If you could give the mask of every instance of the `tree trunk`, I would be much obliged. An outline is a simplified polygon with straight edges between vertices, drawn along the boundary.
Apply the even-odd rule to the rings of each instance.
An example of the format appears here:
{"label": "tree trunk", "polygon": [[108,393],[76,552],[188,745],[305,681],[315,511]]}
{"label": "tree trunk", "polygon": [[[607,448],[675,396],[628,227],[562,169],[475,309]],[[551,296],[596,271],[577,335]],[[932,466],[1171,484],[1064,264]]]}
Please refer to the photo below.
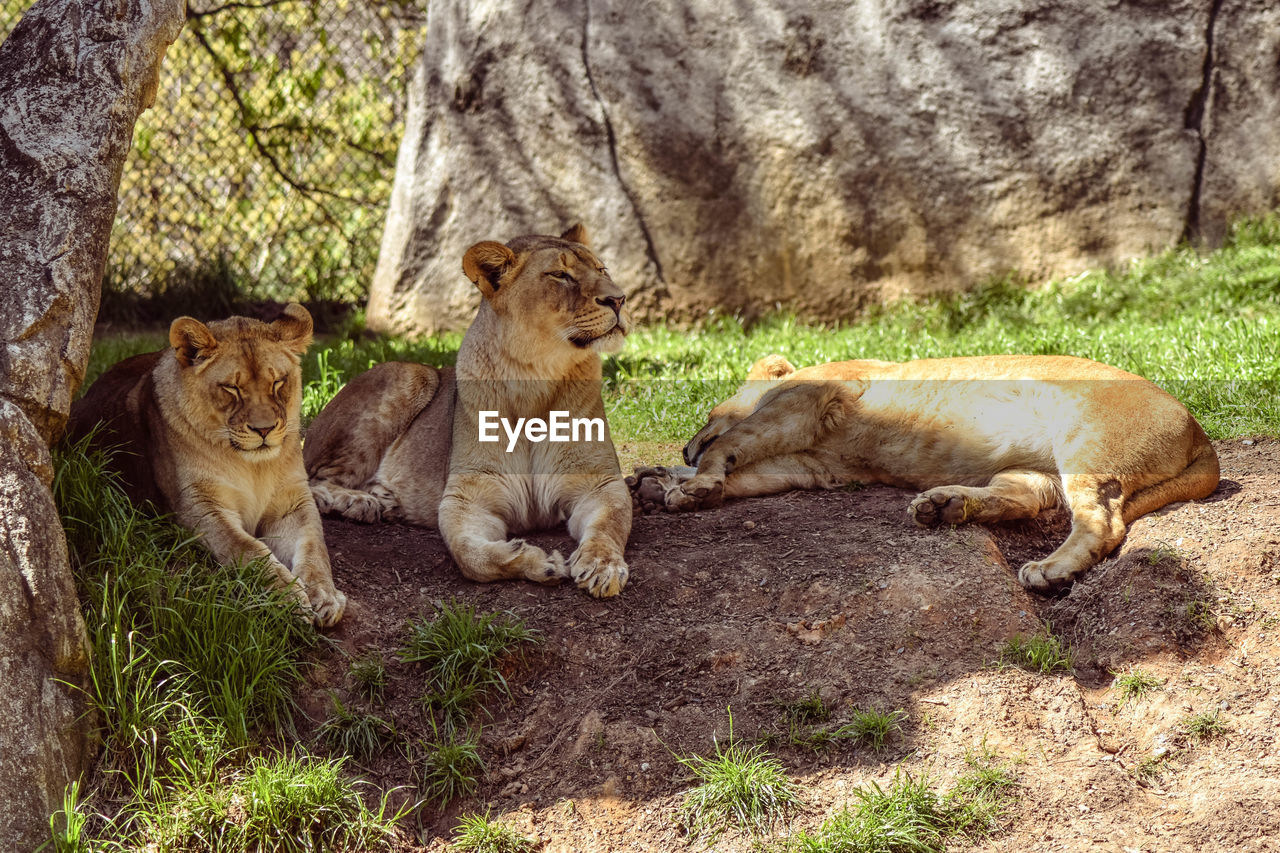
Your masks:
{"label": "tree trunk", "polygon": [[41,0],[31,7],[0,49],[0,249],[0,545],[0,807],[0,850],[30,851],[49,838],[49,815],[60,807],[65,787],[85,770],[91,724],[80,688],[87,687],[88,648],[59,519],[50,488],[52,472],[49,444],[59,436],[87,364],[120,177],[137,116],[154,98],[161,60],[184,22],[184,0]]}

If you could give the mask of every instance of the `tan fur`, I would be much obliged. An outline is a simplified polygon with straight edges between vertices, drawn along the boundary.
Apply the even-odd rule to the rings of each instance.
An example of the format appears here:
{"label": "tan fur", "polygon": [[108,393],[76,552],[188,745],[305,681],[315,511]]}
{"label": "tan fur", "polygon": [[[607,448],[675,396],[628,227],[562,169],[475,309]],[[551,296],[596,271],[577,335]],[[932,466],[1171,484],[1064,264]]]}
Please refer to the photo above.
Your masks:
{"label": "tan fur", "polygon": [[76,439],[102,423],[96,439],[104,446],[120,445],[119,461],[127,490],[135,500],[149,500],[197,533],[218,561],[228,563],[263,558],[268,562],[280,587],[288,587],[320,626],[334,625],[341,618],[347,600],[334,586],[320,518],[307,486],[299,434],[301,386],[300,358],[312,340],[312,318],[302,306],[293,303],[274,324],[238,316],[206,325],[187,316],[175,320],[170,327],[170,349],[131,358],[110,368],[72,408],[69,432]]}
{"label": "tan fur", "polygon": [[[623,553],[631,524],[631,504],[607,430],[603,441],[520,443],[508,454],[505,434],[495,443],[480,443],[478,413],[487,410],[506,418],[547,418],[551,411],[565,411],[578,418],[603,418],[600,353],[619,350],[629,327],[621,312],[624,296],[586,244],[586,232],[578,225],[559,237],[523,236],[505,245],[490,240],[476,244],[463,257],[463,271],[479,288],[484,300],[458,352],[456,372],[400,362],[380,365],[353,380],[326,406],[308,431],[304,455],[320,510],[364,521],[395,517],[439,530],[465,576],[477,581],[523,578],[549,584],[568,577],[599,598],[618,594],[629,576]],[[564,521],[579,545],[568,560],[508,535],[552,527]]]}
{"label": "tan fur", "polygon": [[920,526],[1028,518],[1064,500],[1072,513],[1072,531],[1064,544],[1045,559],[1022,565],[1018,579],[1031,589],[1044,590],[1069,583],[1119,545],[1131,520],[1173,502],[1203,498],[1213,492],[1220,476],[1216,454],[1198,423],[1176,399],[1141,377],[1086,359],[1052,356],[1003,356],[937,359],[898,363],[865,360],[831,363],[797,370],[779,355],[757,361],[741,391],[712,410],[708,424],[686,445],[684,456],[695,469],[640,469],[629,481],[641,506],[679,511],[716,506],[725,498],[769,494],[795,488],[828,488],[855,481],[922,489],[907,511]]}

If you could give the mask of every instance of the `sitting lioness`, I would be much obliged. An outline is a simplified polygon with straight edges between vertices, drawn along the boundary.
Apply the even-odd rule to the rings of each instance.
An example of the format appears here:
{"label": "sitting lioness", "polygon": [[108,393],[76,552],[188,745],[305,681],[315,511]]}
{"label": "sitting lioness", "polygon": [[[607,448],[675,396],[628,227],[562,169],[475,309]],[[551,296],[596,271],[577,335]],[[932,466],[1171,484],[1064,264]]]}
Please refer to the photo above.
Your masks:
{"label": "sitting lioness", "polygon": [[[457,353],[456,372],[407,363],[384,363],[355,378],[326,406],[308,430],[303,454],[319,509],[366,522],[391,517],[438,529],[465,577],[479,581],[523,578],[549,584],[569,577],[597,598],[617,595],[629,577],[623,556],[632,521],[631,504],[607,427],[601,395],[601,354],[619,350],[629,327],[622,314],[624,296],[587,245],[586,231],[579,225],[558,236],[523,236],[505,245],[487,240],[470,247],[463,259],[463,271],[482,293],[482,304]],[[565,522],[579,545],[568,560],[508,534],[543,529]]]}
{"label": "sitting lioness", "polygon": [[910,502],[909,515],[920,526],[1030,518],[1065,501],[1073,520],[1067,540],[1044,560],[1025,563],[1018,572],[1021,583],[1039,592],[1068,583],[1116,548],[1133,520],[1173,502],[1203,498],[1215,490],[1220,476],[1217,455],[1199,424],[1176,399],[1145,379],[1097,362],[1062,356],[1001,356],[933,359],[899,363],[863,360],[826,364],[798,370],[776,354],[755,363],[741,391],[712,410],[708,424],[684,447],[684,458],[693,468],[642,468],[628,481],[641,508],[680,511],[718,506],[725,497],[757,496],[799,488],[829,488],[855,481],[927,490]]}
{"label": "sitting lioness", "polygon": [[244,316],[205,324],[186,316],[172,322],[169,333],[171,349],[134,356],[109,368],[72,407],[68,435],[76,441],[101,423],[94,435],[99,446],[119,448],[113,457],[128,495],[137,502],[149,500],[161,511],[172,512],[180,524],[196,532],[218,561],[228,563],[264,558],[280,587],[287,587],[317,624],[330,627],[342,617],[347,599],[334,586],[319,514],[309,491],[301,454],[299,409],[301,393],[300,357],[312,341],[312,318],[302,306],[293,303],[270,325]]}

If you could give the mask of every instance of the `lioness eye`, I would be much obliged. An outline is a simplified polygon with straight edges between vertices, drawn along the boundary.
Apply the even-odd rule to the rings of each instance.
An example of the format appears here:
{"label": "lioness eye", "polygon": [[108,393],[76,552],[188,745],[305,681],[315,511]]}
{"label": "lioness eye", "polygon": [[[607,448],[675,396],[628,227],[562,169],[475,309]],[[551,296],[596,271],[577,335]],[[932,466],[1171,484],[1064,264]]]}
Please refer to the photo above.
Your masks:
{"label": "lioness eye", "polygon": [[278,393],[284,385],[286,381],[285,377],[281,377],[274,382],[272,387],[273,393]]}
{"label": "lioness eye", "polygon": [[547,273],[552,277],[563,283],[569,283],[575,280],[569,272],[564,270],[557,270]]}
{"label": "lioness eye", "polygon": [[219,386],[222,390],[230,395],[233,399],[238,400],[240,397],[241,392],[237,385],[229,384],[223,384]]}

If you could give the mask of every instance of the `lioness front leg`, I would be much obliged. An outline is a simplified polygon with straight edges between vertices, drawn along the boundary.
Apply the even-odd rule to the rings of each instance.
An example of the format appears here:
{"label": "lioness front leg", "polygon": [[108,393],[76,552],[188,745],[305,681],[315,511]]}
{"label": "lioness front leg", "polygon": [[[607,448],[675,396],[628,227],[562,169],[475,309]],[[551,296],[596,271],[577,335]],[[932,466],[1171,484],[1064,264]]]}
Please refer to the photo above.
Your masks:
{"label": "lioness front leg", "polygon": [[986,523],[1035,517],[1042,510],[1056,506],[1059,502],[1059,485],[1056,478],[1034,470],[1008,470],[995,475],[986,487],[947,485],[930,489],[917,496],[908,507],[908,513],[914,522],[921,527],[929,527],[973,522]]}
{"label": "lioness front leg", "polygon": [[285,591],[296,601],[306,619],[314,616],[306,590],[285,564],[260,540],[246,532],[240,525],[239,518],[230,513],[225,504],[213,500],[208,502],[197,502],[189,513],[179,511],[179,521],[194,530],[219,563],[230,565],[260,559],[265,560],[271,573],[271,582],[274,587]]}
{"label": "lioness front leg", "polygon": [[1120,480],[1087,475],[1063,476],[1063,490],[1072,515],[1072,529],[1066,541],[1045,559],[1026,563],[1019,569],[1019,580],[1025,587],[1042,592],[1069,584],[1080,574],[1098,563],[1120,544],[1127,531],[1122,517],[1124,496]]}
{"label": "lioness front leg", "polygon": [[632,506],[624,482],[615,478],[577,498],[570,513],[567,525],[569,533],[579,544],[569,559],[569,573],[578,586],[597,598],[611,597],[621,592],[629,577],[629,570],[624,558],[624,549],[631,528]]}
{"label": "lioness front leg", "polygon": [[[754,468],[774,459],[787,459],[781,472],[770,471],[762,478],[772,483],[784,481],[795,487],[811,487],[813,480],[812,466],[805,461],[804,451],[814,447],[830,432],[841,429],[849,415],[849,408],[858,395],[842,382],[804,382],[785,385],[766,394],[754,411],[718,436],[697,436],[686,449],[686,459],[691,448],[697,454],[697,473],[666,494],[666,507],[674,512],[718,506],[726,496],[726,478],[738,470]],[[769,491],[757,490],[749,478],[744,478],[735,495],[762,494],[780,490],[771,486]]]}
{"label": "lioness front leg", "polygon": [[548,553],[522,539],[507,539],[507,525],[503,518],[491,508],[453,494],[446,494],[440,503],[438,518],[440,531],[454,559],[465,577],[478,582],[486,582],[522,578],[544,584],[554,584],[571,576],[560,552]]}
{"label": "lioness front leg", "polygon": [[347,597],[334,586],[329,556],[324,541],[320,517],[314,504],[302,493],[293,507],[281,517],[264,523],[262,527],[262,540],[281,563],[289,567],[292,576],[305,592],[315,623],[323,627],[333,626],[341,619],[345,611]]}

